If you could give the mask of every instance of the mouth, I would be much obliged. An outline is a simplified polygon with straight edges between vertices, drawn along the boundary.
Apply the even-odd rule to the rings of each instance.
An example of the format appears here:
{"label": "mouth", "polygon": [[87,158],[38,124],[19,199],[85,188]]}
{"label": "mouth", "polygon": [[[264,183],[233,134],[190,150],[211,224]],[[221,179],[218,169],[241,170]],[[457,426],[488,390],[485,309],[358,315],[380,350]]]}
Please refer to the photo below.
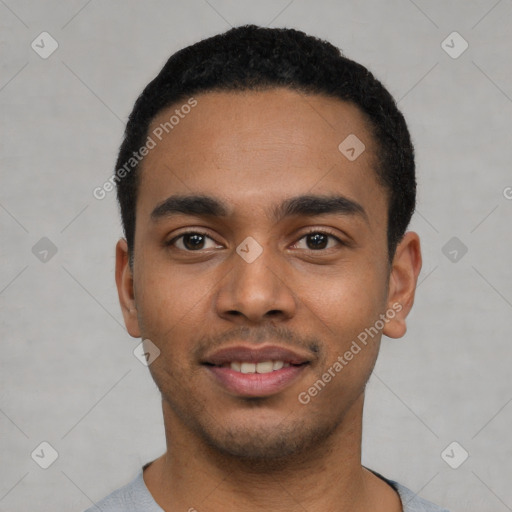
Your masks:
{"label": "mouth", "polygon": [[229,368],[234,371],[244,374],[252,374],[256,373],[261,374],[266,374],[271,372],[280,370],[291,366],[291,363],[280,360],[276,360],[274,361],[271,360],[267,361],[256,362],[240,361],[234,361],[222,364],[220,368]]}
{"label": "mouth", "polygon": [[265,397],[277,394],[283,391],[297,379],[311,362],[308,356],[283,347],[267,346],[256,349],[244,346],[224,348],[207,357],[202,363],[217,384],[230,394],[240,397]]}

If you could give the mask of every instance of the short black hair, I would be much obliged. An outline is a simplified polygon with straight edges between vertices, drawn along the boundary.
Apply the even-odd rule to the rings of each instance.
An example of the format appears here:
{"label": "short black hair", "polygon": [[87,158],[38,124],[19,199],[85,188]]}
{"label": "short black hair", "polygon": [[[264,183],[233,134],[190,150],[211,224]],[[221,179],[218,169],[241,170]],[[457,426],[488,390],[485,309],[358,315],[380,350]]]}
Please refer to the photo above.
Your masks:
{"label": "short black hair", "polygon": [[[243,25],[200,41],[173,54],[156,77],[147,85],[136,101],[128,120],[116,165],[117,196],[131,263],[133,259],[136,220],[135,215],[138,188],[140,180],[139,163],[132,158],[147,141],[149,127],[153,119],[163,110],[200,92],[262,90],[283,87],[305,94],[319,94],[355,104],[365,116],[377,147],[374,169],[381,184],[388,193],[388,216],[387,237],[390,262],[415,210],[416,188],[414,149],[406,123],[392,96],[367,68],[343,56],[340,50],[328,42],[295,29],[283,28],[265,28],[254,25]],[[132,161],[132,169],[126,173],[128,161]]]}

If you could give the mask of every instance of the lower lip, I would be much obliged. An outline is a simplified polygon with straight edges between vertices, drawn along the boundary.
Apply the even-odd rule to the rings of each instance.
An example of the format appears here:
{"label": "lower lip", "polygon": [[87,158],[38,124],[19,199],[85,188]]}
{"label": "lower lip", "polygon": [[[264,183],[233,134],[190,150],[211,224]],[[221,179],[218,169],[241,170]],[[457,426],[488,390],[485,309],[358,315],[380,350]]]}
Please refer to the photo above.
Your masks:
{"label": "lower lip", "polygon": [[257,397],[262,397],[276,394],[283,390],[295,380],[298,378],[307,365],[304,364],[299,366],[292,366],[273,371],[268,373],[260,374],[256,373],[244,374],[226,367],[206,366],[207,369],[226,390],[238,396]]}

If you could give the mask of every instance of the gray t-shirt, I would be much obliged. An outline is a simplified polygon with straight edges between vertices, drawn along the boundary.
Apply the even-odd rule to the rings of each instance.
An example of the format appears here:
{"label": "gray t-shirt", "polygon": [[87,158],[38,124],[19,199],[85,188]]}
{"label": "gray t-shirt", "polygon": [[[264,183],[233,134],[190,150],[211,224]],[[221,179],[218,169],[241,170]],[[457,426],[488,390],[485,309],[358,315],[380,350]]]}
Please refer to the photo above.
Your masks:
{"label": "gray t-shirt", "polygon": [[[155,501],[145,484],[143,477],[143,470],[146,465],[143,468],[131,482],[124,486],[116,490],[88,509],[84,512],[165,512]],[[385,478],[376,472],[371,471],[392,486],[398,493],[401,499],[403,507],[403,512],[450,512],[445,509],[441,508],[430,502],[423,499],[406,487],[394,481]]]}

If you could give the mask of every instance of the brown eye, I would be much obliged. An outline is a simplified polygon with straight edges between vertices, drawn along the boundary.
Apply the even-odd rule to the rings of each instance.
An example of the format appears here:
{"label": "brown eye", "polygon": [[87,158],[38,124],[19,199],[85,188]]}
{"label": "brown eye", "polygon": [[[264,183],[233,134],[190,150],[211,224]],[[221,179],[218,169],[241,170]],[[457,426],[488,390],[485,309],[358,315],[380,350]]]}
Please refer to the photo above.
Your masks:
{"label": "brown eye", "polygon": [[[303,236],[296,244],[300,248],[304,248],[308,250],[315,251],[331,248],[342,243],[338,238],[333,235],[329,233],[318,231],[314,231],[316,232],[311,232]],[[305,247],[300,247],[299,244],[305,239]]]}
{"label": "brown eye", "polygon": [[327,245],[329,236],[322,233],[316,233],[314,234],[310,234],[306,236],[307,244],[309,249],[324,249]]}
{"label": "brown eye", "polygon": [[186,248],[190,250],[194,250],[203,248],[205,241],[205,236],[200,234],[188,234],[183,236],[183,244]]}
{"label": "brown eye", "polygon": [[186,251],[197,251],[203,249],[208,249],[212,248],[219,247],[212,238],[211,238],[204,233],[196,232],[188,232],[180,235],[172,239],[167,245],[174,246],[179,249]]}

